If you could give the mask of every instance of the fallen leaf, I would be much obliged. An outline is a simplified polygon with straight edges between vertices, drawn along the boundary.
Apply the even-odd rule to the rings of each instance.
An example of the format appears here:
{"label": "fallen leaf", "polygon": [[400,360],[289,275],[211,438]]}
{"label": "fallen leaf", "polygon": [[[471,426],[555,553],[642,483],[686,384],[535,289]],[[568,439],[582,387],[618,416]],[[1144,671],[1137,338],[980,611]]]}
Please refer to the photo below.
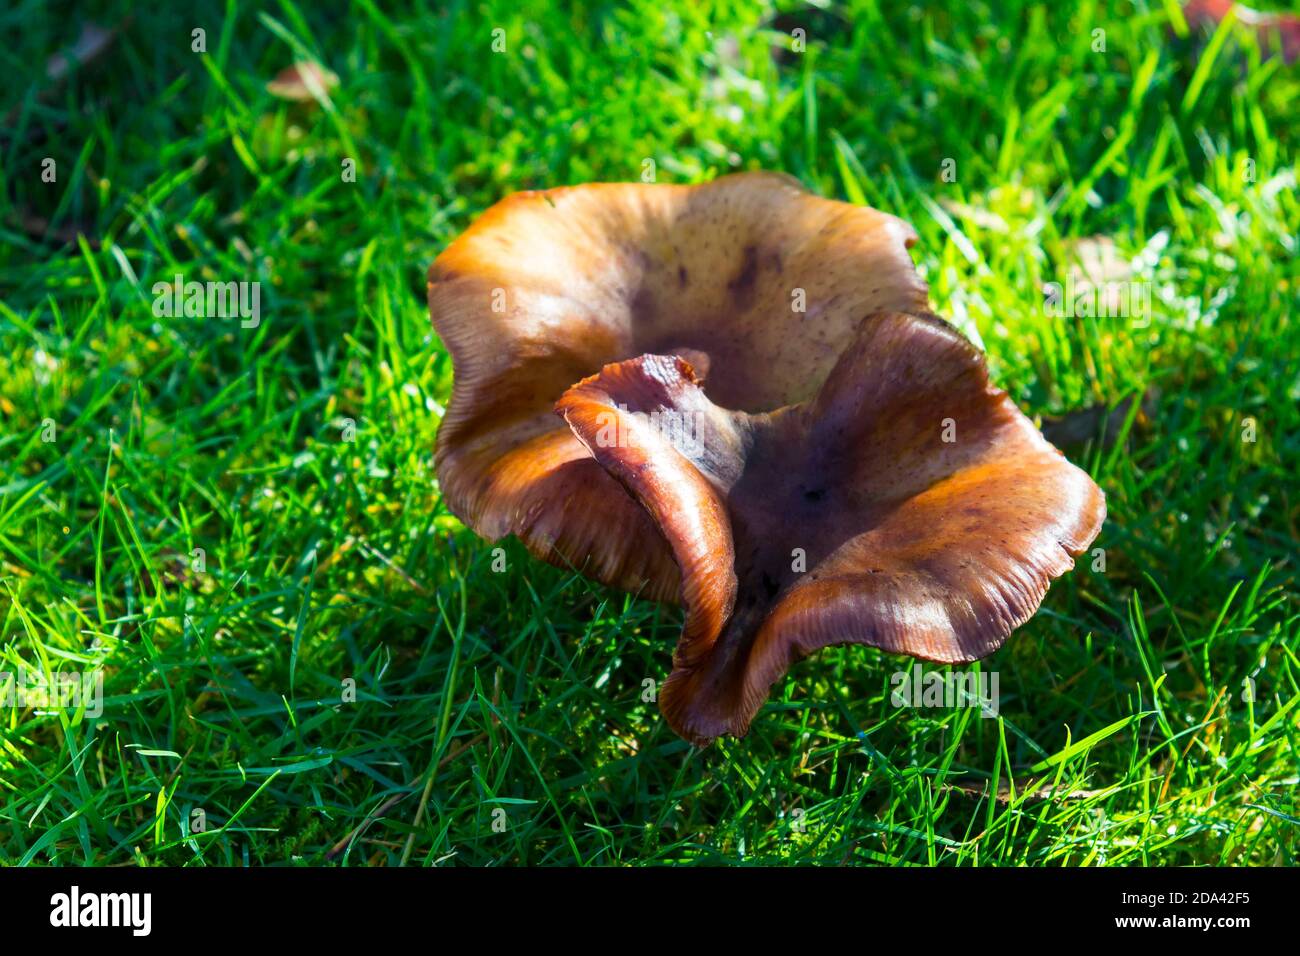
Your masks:
{"label": "fallen leaf", "polygon": [[66,76],[75,63],[83,67],[92,63],[105,53],[111,45],[117,34],[117,29],[106,29],[88,21],[83,26],[80,36],[68,53],[61,52],[49,57],[46,66],[46,75],[51,82],[58,82]]}
{"label": "fallen leaf", "polygon": [[1300,16],[1291,13],[1261,12],[1229,0],[1188,0],[1183,9],[1183,14],[1189,25],[1216,28],[1235,6],[1236,19],[1241,25],[1253,29],[1265,59],[1278,51],[1272,37],[1279,38],[1282,57],[1285,63],[1290,64],[1300,58]]}
{"label": "fallen leaf", "polygon": [[[1131,395],[1112,409],[1105,405],[1096,405],[1072,411],[1058,417],[1044,417],[1041,430],[1045,438],[1058,448],[1082,445],[1089,441],[1099,440],[1103,448],[1109,448],[1114,444],[1137,398]],[[1154,390],[1149,390],[1141,396],[1135,425],[1141,427],[1148,425],[1155,410],[1157,396]]]}
{"label": "fallen leaf", "polygon": [[[66,53],[62,52],[53,55],[46,61],[46,75],[50,83],[38,94],[39,100],[48,100],[72,70],[74,65],[85,67],[100,59],[108,50],[116,38],[132,20],[128,16],[118,27],[106,29],[93,23],[84,24],[79,38]],[[15,105],[6,115],[0,129],[0,135],[10,136],[13,131],[9,128],[16,122],[21,110],[21,105]],[[43,134],[37,138],[44,138]]]}

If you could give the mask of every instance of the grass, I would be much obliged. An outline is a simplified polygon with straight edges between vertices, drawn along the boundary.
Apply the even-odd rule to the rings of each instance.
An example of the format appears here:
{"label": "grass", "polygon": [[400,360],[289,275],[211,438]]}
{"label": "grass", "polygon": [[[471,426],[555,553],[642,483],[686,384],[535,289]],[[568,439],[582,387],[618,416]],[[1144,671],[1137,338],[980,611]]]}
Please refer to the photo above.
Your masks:
{"label": "grass", "polygon": [[[1207,44],[1170,3],[954,3],[946,10],[866,2],[829,10],[750,3],[449,3],[436,13],[403,3],[194,3],[130,16],[127,3],[103,2],[93,20],[123,30],[108,55],[52,83],[43,64],[80,29],[73,5],[17,0],[0,13],[4,81],[0,216],[0,670],[104,673],[104,716],[0,708],[0,863],[77,865],[850,863],[970,865],[1294,864],[1297,855],[1300,647],[1296,554],[1300,460],[1300,328],[1297,324],[1296,72],[1232,31]],[[453,370],[428,321],[423,278],[430,260],[483,209],[515,189],[640,177],[650,159],[660,181],[696,181],[739,168],[785,169],[822,194],[873,204],[914,222],[935,308],[984,344],[996,378],[1032,416],[1151,395],[1149,417],[1130,417],[1120,441],[1070,449],[1108,493],[1103,569],[1091,554],[1052,589],[1039,614],[982,666],[1000,674],[1001,713],[892,707],[890,674],[911,663],[864,648],[831,650],[794,668],[744,738],[695,752],[666,729],[642,682],[665,677],[681,616],[538,563],[507,541],[507,571],[440,503],[431,450]],[[1063,280],[1088,237],[1106,236],[1155,288],[1149,321],[1045,316],[1042,285]],[[188,280],[261,281],[261,324],[218,318],[155,318],[150,287],[181,272]],[[309,54],[340,76],[326,107],[278,102],[263,87],[279,68]],[[788,52],[794,27],[807,29],[807,52]]]}

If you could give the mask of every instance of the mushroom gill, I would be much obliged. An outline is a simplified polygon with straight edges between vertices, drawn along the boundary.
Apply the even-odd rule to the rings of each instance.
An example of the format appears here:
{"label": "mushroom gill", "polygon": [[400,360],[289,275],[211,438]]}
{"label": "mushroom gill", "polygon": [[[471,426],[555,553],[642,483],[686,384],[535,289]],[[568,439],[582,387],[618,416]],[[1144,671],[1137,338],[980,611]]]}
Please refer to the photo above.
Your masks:
{"label": "mushroom gill", "polygon": [[813,197],[786,176],[755,172],[692,187],[600,184],[513,195],[487,211],[430,268],[429,300],[434,323],[453,359],[454,389],[438,436],[437,469],[445,501],[470,527],[491,540],[513,533],[537,556],[646,597],[685,605],[685,623],[659,703],[672,729],[694,743],[745,732],[772,686],[797,659],[832,643],[862,643],[941,662],[969,661],[990,653],[1035,612],[1051,580],[1068,570],[1098,532],[1106,510],[1100,488],[1052,447],[989,379],[981,353],[927,308],[926,290],[905,251],[915,238],[909,226],[885,213]]}

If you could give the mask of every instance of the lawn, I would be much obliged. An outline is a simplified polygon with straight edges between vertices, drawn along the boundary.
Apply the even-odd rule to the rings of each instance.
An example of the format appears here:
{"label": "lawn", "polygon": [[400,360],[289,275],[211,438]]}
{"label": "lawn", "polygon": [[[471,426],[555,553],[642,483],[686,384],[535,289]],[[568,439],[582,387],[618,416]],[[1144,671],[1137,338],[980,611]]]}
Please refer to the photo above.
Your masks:
{"label": "lawn", "polygon": [[[1300,74],[1238,27],[1187,25],[1176,2],[779,5],[746,2],[482,3],[192,3],[132,14],[127,3],[82,5],[16,0],[1,11],[0,243],[0,671],[102,675],[102,709],[0,705],[0,863],[46,865],[648,865],[680,863],[1019,865],[1288,864],[1298,858],[1300,733],[1300,336],[1296,148]],[[593,181],[699,182],[743,168],[787,171],[816,193],[890,211],[916,226],[913,256],[938,311],[985,349],[994,378],[1029,416],[1050,423],[1085,409],[1127,409],[1065,448],[1105,491],[1110,514],[1092,551],[1052,587],[1039,613],[978,669],[999,675],[1000,710],[896,707],[890,677],[913,662],[864,647],[833,648],[795,666],[743,737],[697,751],[667,729],[644,683],[666,677],[682,615],[534,560],[511,538],[503,562],[440,501],[432,449],[454,370],[429,321],[425,275],[433,258],[486,208],[513,191]],[[1044,289],[1096,258],[1151,297],[1141,316],[1062,315],[1045,306]],[[158,313],[153,287],[184,280],[260,283],[257,319]],[[277,98],[266,84],[297,60],[317,60],[338,79],[304,102]],[[90,22],[111,34],[102,50],[46,67]]]}

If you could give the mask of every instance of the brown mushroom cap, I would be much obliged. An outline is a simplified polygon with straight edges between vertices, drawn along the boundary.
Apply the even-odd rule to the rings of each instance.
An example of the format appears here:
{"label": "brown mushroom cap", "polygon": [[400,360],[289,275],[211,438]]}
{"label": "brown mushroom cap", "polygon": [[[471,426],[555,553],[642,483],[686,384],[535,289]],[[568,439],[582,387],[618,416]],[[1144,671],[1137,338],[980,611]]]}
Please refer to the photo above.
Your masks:
{"label": "brown mushroom cap", "polygon": [[328,97],[328,92],[338,85],[337,75],[323,68],[320,64],[310,61],[302,61],[283,68],[266,86],[267,91],[280,99],[303,102],[315,99],[319,94]]}
{"label": "brown mushroom cap", "polygon": [[[927,293],[905,249],[916,239],[910,227],[888,214],[812,196],[786,175],[748,172],[696,186],[597,184],[517,194],[493,206],[437,259],[428,273],[432,321],[454,360],[454,389],[438,436],[437,469],[444,498],[453,512],[489,540],[515,533],[536,556],[656,600],[677,601],[683,582],[671,548],[649,515],[554,417],[553,405],[569,386],[609,364],[644,354],[683,355],[708,375],[709,398],[726,408],[758,413],[810,398],[834,366],[862,316],[880,310],[924,309]],[[796,295],[807,303],[803,313],[793,307]]]}
{"label": "brown mushroom cap", "polygon": [[612,365],[568,390],[555,407],[597,463],[641,502],[669,543],[681,570],[686,622],[659,702],[673,730],[699,744],[722,734],[743,735],[773,685],[795,660],[830,644],[861,643],[940,662],[968,662],[992,652],[1037,609],[1051,580],[1065,572],[1098,533],[1105,514],[1104,495],[1091,479],[1046,442],[1003,392],[990,386],[983,356],[937,316],[884,312],[867,317],[814,398],[770,413],[729,412],[706,396],[687,361],[675,356],[647,355]]}

